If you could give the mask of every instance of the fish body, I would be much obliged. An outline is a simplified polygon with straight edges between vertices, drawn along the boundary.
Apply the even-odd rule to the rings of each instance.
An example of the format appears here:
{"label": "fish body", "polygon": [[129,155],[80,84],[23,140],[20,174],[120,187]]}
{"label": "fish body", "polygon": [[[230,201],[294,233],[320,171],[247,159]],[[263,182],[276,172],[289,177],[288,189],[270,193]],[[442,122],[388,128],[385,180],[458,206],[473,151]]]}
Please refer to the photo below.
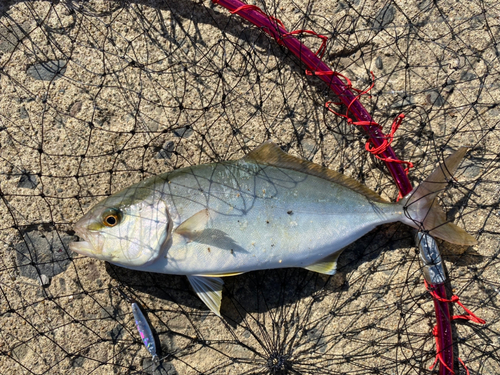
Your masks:
{"label": "fish body", "polygon": [[[443,213],[433,206],[437,188],[443,188],[450,169],[434,172],[429,181],[399,203],[389,203],[374,192],[354,180],[315,164],[290,156],[271,143],[267,143],[240,160],[194,166],[159,175],[145,180],[109,197],[98,204],[76,224],[75,232],[86,241],[72,243],[71,247],[74,251],[132,269],[153,272],[186,275],[197,293],[214,312],[218,313],[223,281],[219,278],[255,270],[291,267],[300,267],[327,274],[335,273],[337,258],[343,248],[381,224],[400,221],[417,228],[433,225],[434,235],[461,244],[472,244],[475,240],[458,227],[444,221]],[[459,162],[465,153],[463,149],[455,158]]]}
{"label": "fish body", "polygon": [[[317,177],[290,170],[284,170],[270,166],[262,166],[242,161],[197,166],[169,174],[161,175],[125,191],[123,196],[132,195],[138,187],[153,192],[144,200],[154,206],[159,198],[163,200],[161,207],[167,207],[173,230],[190,219],[193,226],[201,226],[200,232],[189,235],[172,231],[158,259],[144,264],[129,266],[138,270],[185,275],[220,274],[238,273],[262,269],[290,267],[306,267],[348,245],[380,224],[401,220],[403,213],[402,207],[389,203],[373,202],[368,198],[348,188]],[[143,202],[128,207],[131,216],[140,211]]]}

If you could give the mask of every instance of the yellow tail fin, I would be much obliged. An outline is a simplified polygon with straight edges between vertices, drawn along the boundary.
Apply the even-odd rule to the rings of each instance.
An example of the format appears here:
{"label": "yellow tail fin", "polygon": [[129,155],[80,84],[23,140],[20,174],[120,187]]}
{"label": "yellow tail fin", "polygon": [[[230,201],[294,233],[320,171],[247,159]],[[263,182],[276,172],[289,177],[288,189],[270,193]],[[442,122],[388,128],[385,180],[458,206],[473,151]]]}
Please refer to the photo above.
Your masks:
{"label": "yellow tail fin", "polygon": [[399,202],[406,208],[403,222],[411,226],[420,230],[427,230],[433,236],[455,244],[466,246],[476,245],[477,241],[463,229],[452,223],[447,222],[445,214],[439,206],[436,198],[439,193],[444,190],[450,180],[451,180],[460,163],[468,150],[468,147],[461,147],[446,159],[444,164],[439,165],[436,169],[430,176],[403,199]]}

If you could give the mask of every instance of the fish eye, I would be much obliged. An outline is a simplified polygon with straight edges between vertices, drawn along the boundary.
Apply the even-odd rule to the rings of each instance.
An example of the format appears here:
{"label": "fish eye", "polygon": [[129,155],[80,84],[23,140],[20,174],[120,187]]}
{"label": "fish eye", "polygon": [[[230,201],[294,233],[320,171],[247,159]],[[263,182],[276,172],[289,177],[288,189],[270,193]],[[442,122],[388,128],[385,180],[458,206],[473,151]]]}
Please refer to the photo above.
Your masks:
{"label": "fish eye", "polygon": [[115,215],[111,214],[113,215],[108,215],[108,216],[104,218],[104,224],[110,227],[112,227],[116,225],[118,221],[118,219],[117,215]]}
{"label": "fish eye", "polygon": [[104,212],[103,217],[103,221],[102,221],[105,226],[112,227],[116,226],[119,223],[121,214],[120,216],[120,212],[114,209],[109,209]]}

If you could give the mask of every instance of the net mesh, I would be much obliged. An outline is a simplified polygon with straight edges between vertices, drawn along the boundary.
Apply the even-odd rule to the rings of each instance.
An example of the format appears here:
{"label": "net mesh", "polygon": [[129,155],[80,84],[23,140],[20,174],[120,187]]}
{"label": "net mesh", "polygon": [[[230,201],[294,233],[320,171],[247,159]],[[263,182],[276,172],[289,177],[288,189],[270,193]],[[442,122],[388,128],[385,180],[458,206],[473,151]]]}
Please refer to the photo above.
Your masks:
{"label": "net mesh", "polygon": [[[269,138],[290,153],[349,175],[393,201],[399,195],[383,163],[365,152],[366,136],[356,127],[328,111],[324,104],[337,99],[317,77],[306,76],[300,62],[262,31],[208,1],[67,1],[5,1],[0,8],[0,310],[0,372],[7,374],[108,374],[112,373],[201,374],[428,374],[435,355],[433,303],[425,288],[412,231],[402,224],[383,225],[348,247],[339,260],[339,272],[330,278],[300,269],[260,271],[225,279],[221,319],[210,313],[191,290],[185,277],[135,272],[72,253],[67,244],[74,239],[73,224],[97,201],[146,177],[185,166],[239,158]],[[415,163],[408,176],[415,186],[427,176],[443,158],[463,144],[473,147],[457,174],[457,180],[439,196],[449,218],[480,240],[478,246],[457,252],[456,246],[440,242],[448,274],[447,287],[488,324],[481,326],[468,322],[453,322],[454,350],[474,375],[500,373],[500,259],[500,160],[499,57],[500,7],[496,1],[441,2],[421,1],[255,1],[268,14],[280,19],[289,30],[308,29],[329,37],[324,60],[361,90],[370,86],[372,70],[377,78],[374,89],[361,100],[386,131],[399,112],[406,116],[392,143],[397,156]],[[154,331],[162,364],[157,370],[138,336],[129,303],[113,290],[118,286],[142,305]],[[305,34],[298,37],[315,52],[322,40]]]}

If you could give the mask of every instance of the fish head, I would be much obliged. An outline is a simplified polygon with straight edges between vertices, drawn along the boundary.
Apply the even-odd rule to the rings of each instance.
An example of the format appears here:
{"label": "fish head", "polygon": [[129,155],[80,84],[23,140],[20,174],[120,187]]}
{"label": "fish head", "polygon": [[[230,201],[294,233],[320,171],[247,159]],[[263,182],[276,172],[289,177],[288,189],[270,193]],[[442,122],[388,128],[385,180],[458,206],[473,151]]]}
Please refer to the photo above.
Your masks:
{"label": "fish head", "polygon": [[150,195],[136,188],[130,188],[111,196],[96,205],[75,224],[75,232],[81,240],[77,242],[70,243],[70,249],[80,254],[124,266],[142,266],[151,263],[161,255],[164,243],[169,239],[172,225],[167,206],[158,194],[155,195],[152,189],[148,189]]}

